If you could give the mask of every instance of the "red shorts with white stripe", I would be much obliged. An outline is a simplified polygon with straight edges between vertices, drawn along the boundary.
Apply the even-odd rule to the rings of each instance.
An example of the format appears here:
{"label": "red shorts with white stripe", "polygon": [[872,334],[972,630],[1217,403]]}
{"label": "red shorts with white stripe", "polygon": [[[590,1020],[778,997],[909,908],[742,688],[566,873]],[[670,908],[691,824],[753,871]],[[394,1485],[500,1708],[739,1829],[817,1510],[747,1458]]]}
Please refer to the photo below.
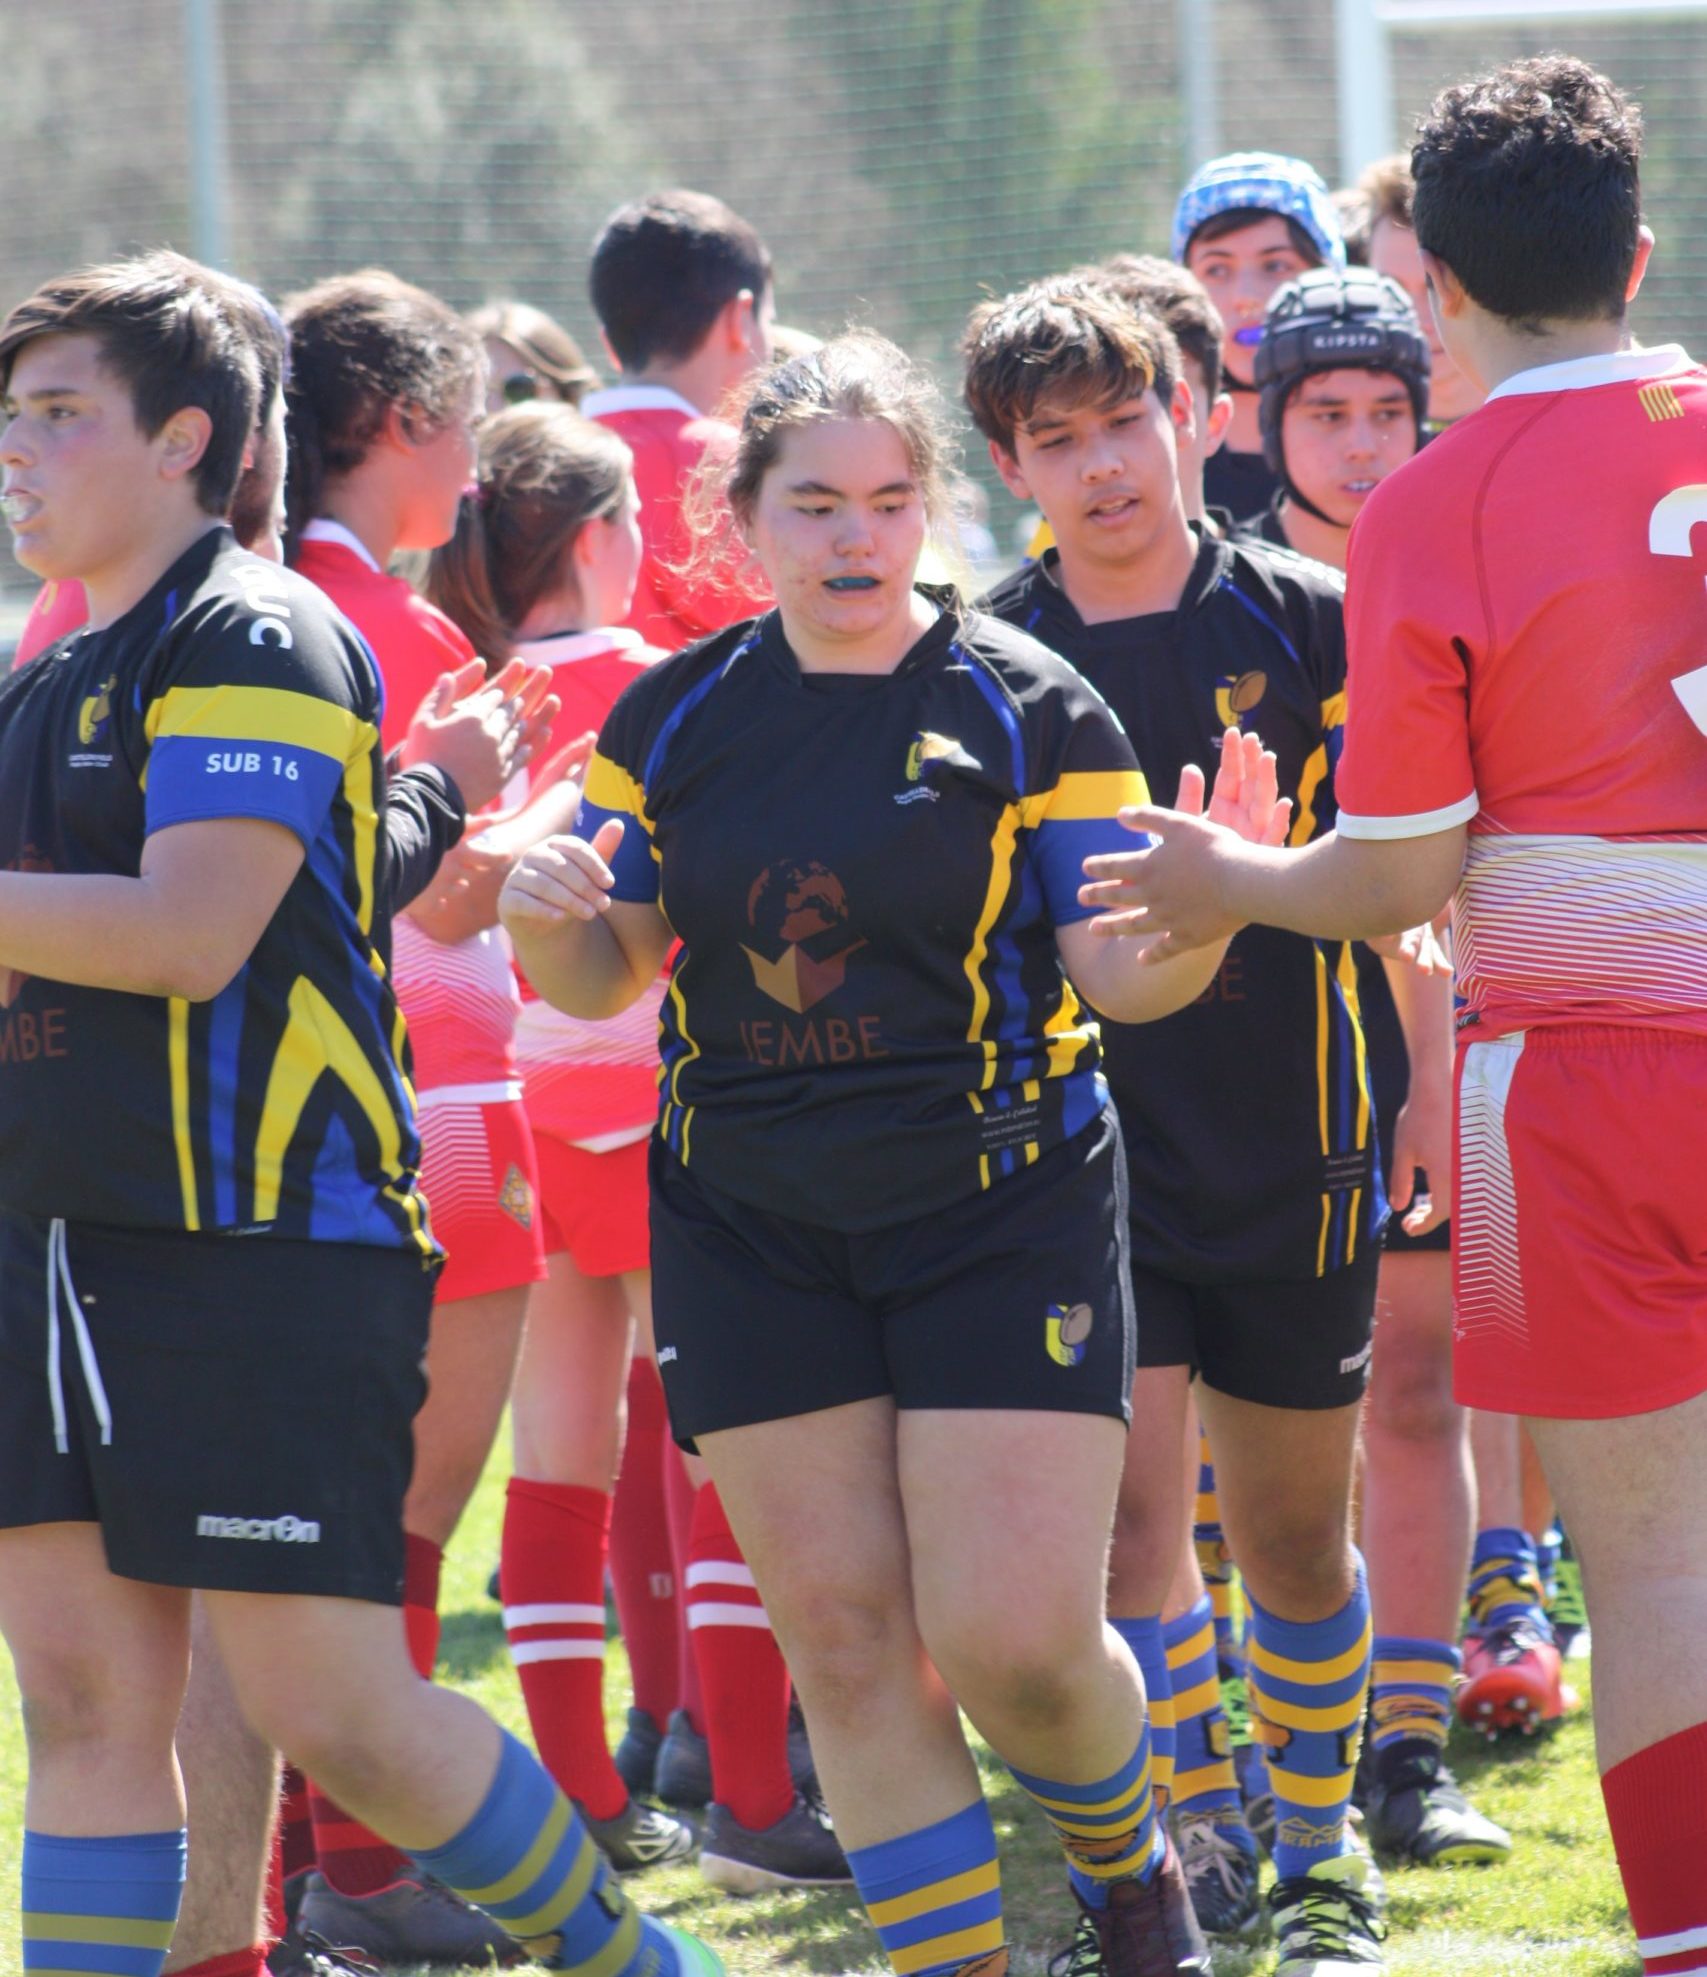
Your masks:
{"label": "red shorts with white stripe", "polygon": [[1675,1031],[1585,1026],[1534,1029],[1480,1042],[1471,1031],[1458,1052],[1458,1164],[1454,1200],[1454,1388],[1460,1402],[1485,1409],[1551,1418],[1612,1419],[1676,1405],[1707,1389],[1707,1040]]}
{"label": "red shorts with white stripe", "polygon": [[650,1253],[647,1163],[648,1134],[609,1151],[594,1152],[540,1132],[533,1139],[539,1181],[544,1252],[549,1255],[566,1251],[582,1275],[599,1277],[649,1269]]}
{"label": "red shorts with white stripe", "polygon": [[448,1253],[434,1299],[437,1305],[533,1283],[546,1275],[533,1143],[524,1108],[519,1099],[490,1102],[452,1097],[453,1087],[419,1094],[423,1182],[434,1232]]}

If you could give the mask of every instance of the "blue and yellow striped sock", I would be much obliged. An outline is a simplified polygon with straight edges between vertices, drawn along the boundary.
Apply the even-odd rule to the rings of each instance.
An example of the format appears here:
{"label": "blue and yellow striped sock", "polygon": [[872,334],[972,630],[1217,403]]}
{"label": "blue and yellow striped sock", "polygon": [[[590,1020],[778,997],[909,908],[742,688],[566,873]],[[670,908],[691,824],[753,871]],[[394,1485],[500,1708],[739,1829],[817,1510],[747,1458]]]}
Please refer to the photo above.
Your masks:
{"label": "blue and yellow striped sock", "polygon": [[1317,1862],[1347,1852],[1345,1824],[1359,1744],[1369,1677],[1371,1650],[1370,1611],[1362,1562],[1358,1561],[1354,1595],[1337,1614],[1316,1623],[1292,1623],[1269,1614],[1250,1596],[1251,1630],[1248,1651],[1251,1705],[1257,1734],[1265,1747],[1277,1818],[1273,1860],[1280,1879],[1302,1876]]}
{"label": "blue and yellow striped sock", "polygon": [[1239,1663],[1239,1644],[1234,1610],[1233,1563],[1221,1524],[1215,1475],[1208,1439],[1199,1431],[1199,1469],[1194,1514],[1193,1540],[1199,1567],[1213,1610],[1215,1641],[1220,1662],[1232,1671]]}
{"label": "blue and yellow striped sock", "polygon": [[847,1858],[861,1897],[897,1977],[942,1977],[999,1954],[1005,1945],[995,1832],[987,1805],[981,1798],[955,1815],[918,1831],[862,1849],[848,1849]]}
{"label": "blue and yellow striped sock", "polygon": [[1164,1635],[1174,1696],[1177,1748],[1171,1807],[1177,1812],[1226,1814],[1229,1835],[1255,1856],[1256,1844],[1243,1822],[1239,1789],[1232,1759],[1230,1731],[1222,1697],[1211,1603],[1206,1593],[1187,1613],[1166,1624]]}
{"label": "blue and yellow striped sock", "polygon": [[1468,1594],[1471,1625],[1476,1631],[1485,1631],[1525,1619],[1545,1632],[1548,1626],[1534,1540],[1524,1530],[1508,1527],[1493,1527],[1477,1532],[1471,1566]]}
{"label": "blue and yellow striped sock", "polygon": [[22,1866],[22,1954],[27,1977],[160,1977],[176,1924],[185,1875],[187,1834],[180,1830],[118,1837],[61,1837],[25,1831]]}
{"label": "blue and yellow striped sock", "polygon": [[1152,1786],[1157,1809],[1165,1811],[1171,1801],[1175,1767],[1176,1715],[1161,1617],[1157,1615],[1139,1619],[1111,1617],[1109,1623],[1134,1655],[1144,1683],[1151,1744]]}
{"label": "blue and yellow striped sock", "polygon": [[1371,1680],[1370,1733],[1377,1753],[1405,1740],[1422,1740],[1445,1749],[1452,1718],[1453,1695],[1461,1665],[1461,1654],[1451,1643],[1423,1638],[1380,1636],[1374,1638]]}
{"label": "blue and yellow striped sock", "polygon": [[644,1968],[664,1977],[682,1977],[697,1944],[638,1913],[571,1805],[524,1746],[505,1732],[495,1778],[480,1809],[463,1830],[438,1848],[417,1850],[414,1857],[425,1870],[485,1910],[540,1961],[569,1972],[591,1969],[601,1977],[633,1977]]}
{"label": "blue and yellow striped sock", "polygon": [[1011,1774],[1050,1820],[1067,1856],[1072,1884],[1086,1904],[1097,1909],[1107,1907],[1111,1882],[1135,1878],[1148,1881],[1162,1856],[1165,1845],[1153,1798],[1148,1724],[1144,1724],[1133,1755],[1119,1771],[1101,1780],[1084,1784],[1061,1783],[1022,1773],[1010,1765]]}

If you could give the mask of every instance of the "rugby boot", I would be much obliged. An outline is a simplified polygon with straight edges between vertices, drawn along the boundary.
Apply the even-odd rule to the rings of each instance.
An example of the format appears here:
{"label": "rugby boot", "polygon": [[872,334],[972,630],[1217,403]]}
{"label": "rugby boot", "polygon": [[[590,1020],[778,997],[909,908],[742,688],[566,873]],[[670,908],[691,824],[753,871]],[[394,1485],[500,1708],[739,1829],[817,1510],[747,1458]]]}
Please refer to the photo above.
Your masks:
{"label": "rugby boot", "polygon": [[379,1967],[352,1951],[342,1950],[314,1934],[302,1932],[292,1925],[269,1952],[265,1966],[266,1977],[374,1977]]}
{"label": "rugby boot", "polygon": [[732,1893],[745,1894],[792,1886],[848,1885],[853,1875],[825,1811],[816,1801],[800,1795],[782,1819],[767,1829],[756,1830],[740,1825],[728,1808],[715,1802],[709,1807],[703,1833],[699,1870],[707,1882]]}
{"label": "rugby boot", "polygon": [[1468,1804],[1439,1747],[1423,1738],[1406,1738],[1377,1754],[1365,1816],[1368,1837],[1375,1850],[1392,1858],[1422,1866],[1489,1865],[1505,1859],[1512,1849],[1511,1835]]}
{"label": "rugby boot", "polygon": [[1278,1881],[1269,1891],[1267,1899],[1279,1948],[1272,1977],[1362,1977],[1385,1964],[1381,1945],[1386,1933],[1367,1888],[1369,1863],[1366,1856],[1353,1852],[1315,1864],[1306,1875]]}
{"label": "rugby boot", "polygon": [[1237,1942],[1254,1941],[1267,1933],[1268,1916],[1259,1894],[1260,1855],[1239,1814],[1231,1810],[1195,1812],[1187,1808],[1172,1819],[1174,1838],[1195,1915],[1206,1938]]}
{"label": "rugby boot", "polygon": [[1457,1714],[1464,1723],[1491,1739],[1506,1729],[1533,1735],[1546,1723],[1558,1719],[1571,1704],[1562,1681],[1559,1649],[1545,1630],[1522,1617],[1469,1637],[1464,1645],[1464,1680],[1456,1699]]}
{"label": "rugby boot", "polygon": [[1176,1849],[1170,1836],[1161,1860],[1148,1883],[1133,1878],[1110,1883],[1107,1908],[1091,1908],[1074,1890],[1080,1913],[1073,1942],[1050,1961],[1050,1977],[1211,1977],[1213,1967],[1208,1946],[1198,1923]]}
{"label": "rugby boot", "polygon": [[705,1737],[695,1730],[685,1710],[673,1711],[656,1758],[654,1792],[665,1803],[678,1808],[699,1809],[710,1803],[712,1787],[709,1746]]}
{"label": "rugby boot", "polygon": [[654,1866],[676,1864],[691,1856],[697,1841],[692,1825],[670,1813],[630,1798],[626,1806],[612,1818],[603,1820],[591,1817],[583,1807],[576,1806],[595,1843],[619,1874],[635,1873]]}
{"label": "rugby boot", "polygon": [[625,1732],[613,1756],[614,1768],[633,1797],[652,1796],[655,1791],[658,1757],[663,1741],[663,1734],[649,1713],[631,1706],[628,1710]]}
{"label": "rugby boot", "polygon": [[296,1924],[304,1936],[317,1936],[353,1961],[364,1959],[373,1964],[494,1967],[523,1961],[522,1947],[485,1913],[430,1876],[412,1868],[401,1879],[374,1894],[357,1897],[340,1893],[317,1871],[308,1878]]}

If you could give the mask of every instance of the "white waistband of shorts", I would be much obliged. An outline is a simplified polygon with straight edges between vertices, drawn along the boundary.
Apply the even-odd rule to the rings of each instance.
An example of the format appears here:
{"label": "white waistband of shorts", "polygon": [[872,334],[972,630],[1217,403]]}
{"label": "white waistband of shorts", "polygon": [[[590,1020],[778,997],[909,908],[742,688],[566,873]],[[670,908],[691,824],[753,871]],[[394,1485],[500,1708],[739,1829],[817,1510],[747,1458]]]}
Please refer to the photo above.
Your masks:
{"label": "white waistband of shorts", "polygon": [[453,1104],[473,1105],[517,1102],[524,1098],[524,1087],[520,1079],[485,1083],[451,1084],[417,1092],[417,1108],[423,1110],[440,1105]]}

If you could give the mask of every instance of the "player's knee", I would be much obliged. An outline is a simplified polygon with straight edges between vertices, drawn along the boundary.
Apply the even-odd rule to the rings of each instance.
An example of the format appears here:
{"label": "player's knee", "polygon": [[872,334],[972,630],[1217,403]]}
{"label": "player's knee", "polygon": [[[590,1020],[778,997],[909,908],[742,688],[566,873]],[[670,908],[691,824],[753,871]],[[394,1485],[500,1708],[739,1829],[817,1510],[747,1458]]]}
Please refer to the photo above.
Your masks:
{"label": "player's knee", "polygon": [[788,1593],[785,1625],[787,1657],[798,1679],[812,1694],[814,1710],[858,1712],[864,1702],[890,1682],[898,1654],[905,1652],[909,1629],[903,1625],[908,1606],[879,1587],[861,1588],[828,1580],[797,1584]]}
{"label": "player's knee", "polygon": [[1325,1619],[1344,1605],[1355,1581],[1355,1569],[1344,1508],[1326,1506],[1313,1510],[1300,1509],[1289,1516],[1278,1512],[1265,1522],[1251,1543],[1238,1551],[1241,1567],[1259,1604],[1284,1617],[1305,1620]]}
{"label": "player's knee", "polygon": [[170,1749],[178,1713],[178,1693],[170,1687],[137,1680],[123,1664],[99,1655],[65,1651],[62,1645],[50,1654],[15,1648],[17,1680],[26,1735],[33,1761],[82,1744],[157,1744],[163,1752]]}
{"label": "player's knee", "polygon": [[1366,1428],[1376,1439],[1382,1436],[1409,1443],[1425,1444],[1455,1442],[1465,1431],[1465,1416],[1451,1395],[1450,1355],[1411,1349],[1381,1364],[1369,1392]]}
{"label": "player's knee", "polygon": [[1099,1618],[1074,1613],[1070,1602],[1014,1600],[1002,1611],[984,1610],[940,1618],[926,1631],[926,1647],[958,1699],[979,1719],[1045,1731],[1071,1717],[1107,1651]]}

